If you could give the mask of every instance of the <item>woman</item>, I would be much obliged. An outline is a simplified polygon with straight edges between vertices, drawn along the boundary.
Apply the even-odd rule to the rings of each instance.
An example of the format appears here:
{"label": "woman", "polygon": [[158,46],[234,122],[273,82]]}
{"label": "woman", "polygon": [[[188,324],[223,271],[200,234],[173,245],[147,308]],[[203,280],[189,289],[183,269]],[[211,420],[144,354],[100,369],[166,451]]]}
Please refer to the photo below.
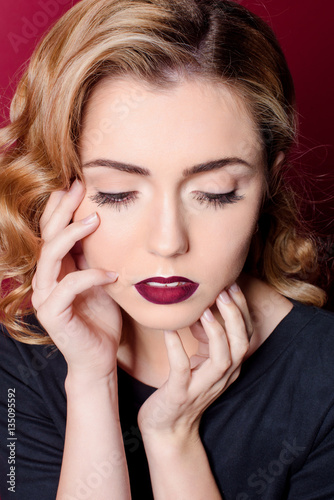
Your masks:
{"label": "woman", "polygon": [[[239,499],[333,499],[334,489],[331,473],[334,461],[333,360],[333,316],[315,307],[324,304],[325,294],[311,282],[317,272],[316,251],[311,238],[302,234],[291,190],[285,185],[284,172],[296,134],[293,84],[283,55],[270,28],[244,8],[230,1],[165,0],[82,0],[61,19],[39,45],[13,99],[10,125],[2,130],[1,199],[2,276],[12,282],[1,302],[5,329],[1,339],[1,366],[3,386],[1,421],[2,442],[10,443],[2,454],[3,472],[1,498],[35,499]],[[30,299],[34,310],[29,316]]]}

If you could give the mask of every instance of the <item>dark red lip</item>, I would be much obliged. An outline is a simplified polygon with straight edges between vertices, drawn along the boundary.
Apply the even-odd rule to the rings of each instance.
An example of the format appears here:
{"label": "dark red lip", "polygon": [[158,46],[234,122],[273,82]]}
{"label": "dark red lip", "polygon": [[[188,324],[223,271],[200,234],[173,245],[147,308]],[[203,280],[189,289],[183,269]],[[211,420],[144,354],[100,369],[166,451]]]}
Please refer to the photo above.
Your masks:
{"label": "dark red lip", "polygon": [[171,277],[166,278],[162,277],[153,277],[149,278],[137,283],[137,285],[144,284],[150,282],[164,283],[181,282],[194,283],[194,282],[184,277],[178,276],[173,276]]}
{"label": "dark red lip", "polygon": [[[172,304],[184,301],[190,297],[198,288],[199,284],[192,281],[186,278],[178,276],[173,276],[168,278],[158,277],[154,277],[146,279],[136,284],[135,287],[139,294],[150,302],[157,304]],[[147,284],[150,282],[154,282],[162,284],[166,284],[176,282],[180,282],[184,284],[173,287],[155,287]]]}

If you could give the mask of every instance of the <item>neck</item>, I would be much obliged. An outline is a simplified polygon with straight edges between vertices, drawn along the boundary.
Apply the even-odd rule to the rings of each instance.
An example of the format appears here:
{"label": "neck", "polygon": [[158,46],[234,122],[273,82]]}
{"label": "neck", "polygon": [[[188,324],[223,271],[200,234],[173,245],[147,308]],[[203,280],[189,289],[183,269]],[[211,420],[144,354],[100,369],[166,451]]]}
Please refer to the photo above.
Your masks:
{"label": "neck", "polygon": [[[158,330],[147,328],[139,324],[135,321],[126,313],[122,310],[123,320],[123,336],[121,344],[118,351],[118,365],[134,377],[149,385],[157,387],[161,386],[167,379],[169,374],[169,364],[164,339],[163,330]],[[197,352],[198,342],[192,335],[189,328],[183,328],[178,331],[187,355],[191,356]]]}
{"label": "neck", "polygon": [[245,359],[246,359],[266,340],[281,321],[293,308],[293,304],[270,285],[262,281],[251,276],[242,274],[238,279],[238,283],[245,296],[253,323],[254,329],[254,333],[251,340],[249,349]]}
{"label": "neck", "polygon": [[[135,378],[151,386],[159,387],[167,380],[169,372],[169,364],[164,339],[163,331],[146,328],[134,321],[128,314],[123,311],[123,339],[118,352],[118,365]],[[246,298],[255,330],[250,343],[250,348],[245,359],[251,355],[268,337],[282,319],[292,308],[292,303],[273,289],[270,285],[250,276],[243,275],[238,278],[238,283]],[[197,352],[198,342],[192,335],[189,327],[178,330],[185,350],[189,357]],[[217,319],[223,324],[224,323],[217,308],[213,305],[212,310]]]}

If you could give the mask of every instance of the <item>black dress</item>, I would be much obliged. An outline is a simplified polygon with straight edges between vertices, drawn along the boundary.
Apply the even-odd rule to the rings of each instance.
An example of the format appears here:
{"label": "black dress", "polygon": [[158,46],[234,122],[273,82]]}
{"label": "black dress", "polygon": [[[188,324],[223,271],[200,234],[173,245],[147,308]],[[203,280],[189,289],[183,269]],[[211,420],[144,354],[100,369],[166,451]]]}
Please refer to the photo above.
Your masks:
{"label": "black dress", "polygon": [[[256,352],[245,361],[239,378],[207,409],[202,418],[200,432],[216,481],[224,500],[334,500],[334,314],[294,302],[294,307]],[[35,500],[55,500],[61,464],[66,422],[66,399],[64,384],[67,370],[65,361],[60,352],[49,346],[31,346],[16,342],[2,333],[0,337],[0,371],[1,385],[0,408],[0,499]],[[133,500],[148,500],[153,499],[147,462],[137,422],[137,413],[142,403],[154,392],[155,388],[145,385],[119,369],[118,375],[121,422],[130,475]],[[9,426],[7,417],[15,417],[15,428]],[[103,439],[103,429],[96,429],[97,440]],[[11,478],[15,484],[15,493],[11,487]]]}

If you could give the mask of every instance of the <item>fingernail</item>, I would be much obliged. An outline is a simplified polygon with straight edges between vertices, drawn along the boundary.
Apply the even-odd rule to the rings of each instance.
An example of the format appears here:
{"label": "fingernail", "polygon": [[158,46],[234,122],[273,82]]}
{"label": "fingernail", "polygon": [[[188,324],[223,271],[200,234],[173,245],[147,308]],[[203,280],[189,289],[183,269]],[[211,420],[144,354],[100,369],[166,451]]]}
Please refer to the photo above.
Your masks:
{"label": "fingernail", "polygon": [[240,289],[239,286],[235,283],[233,284],[228,288],[233,292],[237,292],[241,290]]}
{"label": "fingernail", "polygon": [[106,274],[108,277],[109,278],[114,281],[116,281],[119,276],[119,274],[115,272],[108,272],[110,271],[106,272]]}
{"label": "fingernail", "polygon": [[94,212],[94,213],[90,215],[81,221],[83,223],[81,224],[87,225],[91,224],[97,221],[98,217],[96,212]]}
{"label": "fingernail", "polygon": [[206,309],[203,314],[204,319],[209,322],[214,322],[215,320],[215,318],[212,313],[210,309]]}
{"label": "fingernail", "polygon": [[219,299],[225,304],[227,304],[231,302],[231,300],[227,292],[225,290],[223,291],[219,294]]}
{"label": "fingernail", "polygon": [[68,192],[69,194],[73,194],[80,186],[80,181],[77,179],[75,179],[70,188]]}

